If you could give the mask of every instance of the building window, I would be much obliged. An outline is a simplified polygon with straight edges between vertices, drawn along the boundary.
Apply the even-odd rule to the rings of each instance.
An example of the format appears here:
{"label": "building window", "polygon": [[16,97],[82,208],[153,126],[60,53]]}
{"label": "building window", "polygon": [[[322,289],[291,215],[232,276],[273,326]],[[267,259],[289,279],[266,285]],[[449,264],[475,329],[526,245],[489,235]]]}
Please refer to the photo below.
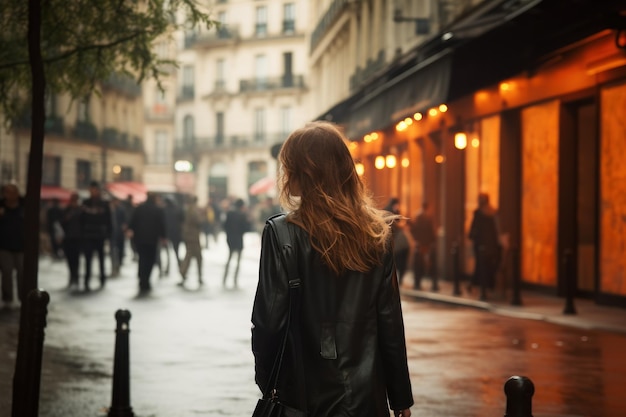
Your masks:
{"label": "building window", "polygon": [[116,165],[113,168],[113,182],[129,181],[133,181],[133,167]]}
{"label": "building window", "polygon": [[80,99],[77,103],[77,121],[80,122],[85,122],[89,121],[90,117],[89,116],[90,110],[89,101],[89,97],[84,97],[86,98]]}
{"label": "building window", "polygon": [[194,70],[193,66],[189,65],[185,65],[182,70],[182,76],[181,99],[194,99]]}
{"label": "building window", "polygon": [[256,8],[256,21],[255,32],[256,36],[261,37],[267,35],[267,6],[260,6]]}
{"label": "building window", "polygon": [[292,52],[287,52],[283,54],[283,79],[282,81],[283,87],[293,87],[294,82],[293,77],[293,56]]}
{"label": "building window", "polygon": [[158,87],[156,87],[155,92],[155,104],[160,105],[165,105],[166,103],[166,95],[167,91]]}
{"label": "building window", "polygon": [[216,62],[216,82],[215,86],[216,90],[221,90],[225,89],[226,85],[226,81],[225,78],[226,74],[225,67],[225,60],[223,59],[218,59]]}
{"label": "building window", "polygon": [[255,58],[255,81],[256,89],[261,90],[266,89],[267,85],[267,59],[265,55],[257,55]]}
{"label": "building window", "polygon": [[61,157],[57,156],[47,156],[43,155],[42,174],[42,185],[60,186],[61,161]]}
{"label": "building window", "polygon": [[155,132],[153,163],[159,165],[165,165],[169,163],[168,150],[168,136],[166,131],[159,130]]}
{"label": "building window", "polygon": [[223,112],[219,112],[217,113],[216,114],[216,140],[215,138],[216,145],[223,145],[224,141],[224,114]]}
{"label": "building window", "polygon": [[295,32],[295,3],[286,3],[283,7],[283,12],[284,16],[283,21],[283,33],[290,34]]}
{"label": "building window", "polygon": [[254,133],[254,140],[257,142],[262,142],[265,140],[266,118],[266,113],[264,108],[255,108]]}
{"label": "building window", "polygon": [[86,160],[80,160],[80,159],[76,161],[76,189],[87,189],[92,179],[91,174],[91,162]]}
{"label": "building window", "polygon": [[281,107],[280,111],[281,129],[281,135],[284,139],[288,137],[292,130],[292,108],[287,106]]}
{"label": "building window", "polygon": [[183,120],[183,142],[188,145],[194,143],[194,120],[192,115],[186,115]]}

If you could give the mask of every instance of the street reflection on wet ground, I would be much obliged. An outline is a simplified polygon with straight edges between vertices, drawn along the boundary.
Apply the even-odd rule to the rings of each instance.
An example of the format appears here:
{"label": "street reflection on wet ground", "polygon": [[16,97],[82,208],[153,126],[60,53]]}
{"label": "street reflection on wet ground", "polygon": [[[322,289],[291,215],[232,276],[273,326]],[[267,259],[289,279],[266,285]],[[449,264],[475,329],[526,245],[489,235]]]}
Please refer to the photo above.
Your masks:
{"label": "street reflection on wet ground", "polygon": [[414,409],[419,416],[437,417],[442,416],[468,417],[504,415],[506,400],[503,387],[510,375],[528,376],[534,382],[533,417],[561,417],[568,416],[611,417],[626,416],[626,335],[582,330],[537,321],[505,317],[478,310],[405,300],[404,306],[409,358],[416,404]]}

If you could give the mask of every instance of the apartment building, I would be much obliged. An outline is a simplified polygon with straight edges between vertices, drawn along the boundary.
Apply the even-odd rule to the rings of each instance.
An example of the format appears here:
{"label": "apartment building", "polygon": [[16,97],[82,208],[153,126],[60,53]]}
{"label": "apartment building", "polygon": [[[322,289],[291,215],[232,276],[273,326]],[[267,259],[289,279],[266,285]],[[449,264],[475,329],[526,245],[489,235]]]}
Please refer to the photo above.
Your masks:
{"label": "apartment building", "polygon": [[[84,196],[91,180],[99,181],[115,195],[124,199],[130,190],[117,185],[128,182],[142,182],[144,161],[143,142],[143,114],[141,88],[134,80],[120,75],[114,75],[100,84],[101,95],[93,94],[74,100],[67,94],[46,96],[46,115],[41,199],[59,198],[66,199],[71,191],[78,191]],[[23,193],[26,189],[28,170],[28,158],[30,147],[30,111],[25,111],[22,117],[12,123],[11,128],[0,134],[0,158],[2,182],[15,181]]]}
{"label": "apartment building", "polygon": [[[174,152],[176,171],[176,186],[180,189],[194,189],[201,205],[210,197],[217,200],[232,196],[255,202],[261,194],[272,195],[275,191],[271,184],[276,174],[276,162],[271,152],[273,146],[281,144],[294,128],[313,118],[308,102],[308,65],[307,20],[299,17],[307,16],[309,2],[302,0],[221,0],[210,3],[213,18],[220,22],[218,28],[180,33],[178,58],[179,68],[175,115],[176,137]],[[260,181],[269,185],[265,187],[250,187]]]}

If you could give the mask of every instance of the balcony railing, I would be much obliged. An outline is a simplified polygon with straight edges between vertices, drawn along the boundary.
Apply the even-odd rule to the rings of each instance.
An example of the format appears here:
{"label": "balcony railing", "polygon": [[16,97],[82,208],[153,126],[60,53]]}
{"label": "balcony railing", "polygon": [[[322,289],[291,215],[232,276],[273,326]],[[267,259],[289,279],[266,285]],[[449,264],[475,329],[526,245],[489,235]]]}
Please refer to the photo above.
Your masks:
{"label": "balcony railing", "polygon": [[279,77],[263,78],[240,80],[240,92],[271,91],[271,90],[295,88],[296,89],[301,89],[305,88],[304,77],[301,75],[296,75],[288,74]]}
{"label": "balcony railing", "polygon": [[145,108],[145,117],[147,121],[169,121],[173,120],[174,116],[174,112],[172,108],[166,104],[162,103],[157,103],[153,105]]}
{"label": "balcony railing", "polygon": [[311,36],[310,50],[313,51],[323,37],[343,12],[348,5],[348,0],[334,0],[323,16],[318,22]]}
{"label": "balcony railing", "polygon": [[295,31],[295,20],[291,19],[287,19],[289,20],[283,20],[283,24],[282,29],[284,34],[293,34]]}
{"label": "balcony railing", "polygon": [[195,89],[193,85],[183,85],[180,90],[179,93],[178,97],[178,101],[182,101],[193,100],[195,96]]}
{"label": "balcony railing", "polygon": [[235,40],[239,38],[239,27],[236,25],[220,25],[220,26],[202,33],[190,32],[185,35],[184,42],[184,48],[190,48],[194,46],[206,46],[220,41],[221,43]]}
{"label": "balcony railing", "polygon": [[141,95],[142,91],[141,85],[136,82],[133,78],[124,74],[114,73],[109,76],[107,80],[102,81],[102,88],[112,89],[134,97],[137,97]]}
{"label": "balcony railing", "polygon": [[366,83],[372,76],[380,70],[384,68],[385,64],[385,55],[384,50],[380,50],[376,59],[368,59],[365,69],[357,68],[354,74],[350,78],[350,89],[354,90],[358,88],[362,85]]}
{"label": "balcony railing", "polygon": [[93,123],[86,121],[77,121],[74,130],[74,136],[79,139],[91,142],[97,142],[99,138],[99,133],[96,127]]}
{"label": "balcony railing", "polygon": [[175,155],[189,155],[193,153],[204,152],[219,150],[246,149],[266,149],[278,143],[282,143],[287,137],[288,133],[256,133],[248,135],[229,135],[231,136],[222,135],[207,137],[198,137],[183,139],[177,139],[175,142]]}

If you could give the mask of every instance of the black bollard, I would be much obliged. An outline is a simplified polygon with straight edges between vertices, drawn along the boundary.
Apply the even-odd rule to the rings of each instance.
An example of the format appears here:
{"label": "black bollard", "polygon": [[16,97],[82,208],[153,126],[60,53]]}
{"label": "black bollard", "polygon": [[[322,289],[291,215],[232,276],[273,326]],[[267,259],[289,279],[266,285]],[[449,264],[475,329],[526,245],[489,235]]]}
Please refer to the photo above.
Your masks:
{"label": "black bollard", "polygon": [[50,298],[48,293],[40,289],[34,289],[27,295],[22,313],[26,315],[25,319],[20,322],[26,324],[26,328],[20,327],[20,339],[24,344],[24,350],[18,350],[13,386],[12,417],[37,417],[38,413],[44,334],[46,324],[47,308]]}
{"label": "black bollard", "polygon": [[529,378],[522,376],[511,376],[504,385],[504,389],[507,399],[505,417],[532,417],[532,397],[534,393],[534,385]]}
{"label": "black bollard", "polygon": [[563,314],[568,315],[573,315],[577,314],[574,304],[575,281],[574,266],[573,261],[574,263],[573,254],[570,248],[564,250],[564,254],[563,259],[564,265],[566,302],[564,307]]}
{"label": "black bollard", "polygon": [[521,282],[520,259],[520,255],[518,247],[511,247],[510,250],[511,262],[512,284],[512,296],[511,305],[516,306],[522,306],[521,293]]}
{"label": "black bollard", "polygon": [[134,415],[130,402],[130,380],[129,357],[129,323],[131,316],[130,311],[121,309],[116,312],[115,317],[117,322],[113,378],[112,399],[112,403],[108,413],[108,417],[133,417]]}
{"label": "black bollard", "polygon": [[454,241],[451,249],[451,253],[453,262],[453,295],[458,296],[462,294],[460,287],[460,259],[459,261],[460,256],[459,245],[457,241]]}

